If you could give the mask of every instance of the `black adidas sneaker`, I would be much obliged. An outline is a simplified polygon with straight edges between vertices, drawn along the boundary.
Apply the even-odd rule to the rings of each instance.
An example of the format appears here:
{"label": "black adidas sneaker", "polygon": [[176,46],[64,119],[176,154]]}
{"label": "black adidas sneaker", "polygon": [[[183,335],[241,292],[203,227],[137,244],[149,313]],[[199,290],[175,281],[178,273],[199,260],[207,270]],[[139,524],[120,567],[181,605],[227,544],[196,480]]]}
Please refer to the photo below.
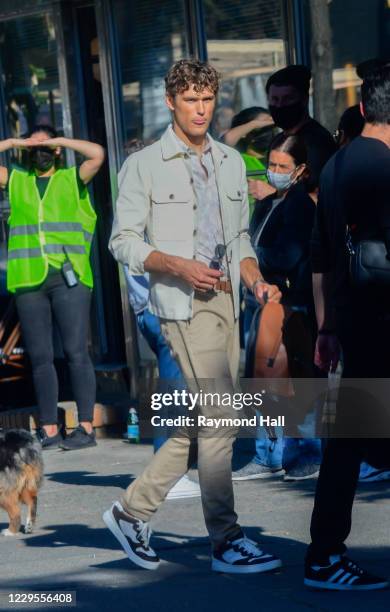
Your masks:
{"label": "black adidas sneaker", "polygon": [[119,502],[115,502],[111,508],[104,513],[103,518],[106,525],[119,542],[128,556],[129,559],[137,565],[145,569],[154,570],[159,566],[160,560],[154,551],[149,545],[149,540],[152,533],[149,524],[133,517],[126,512]]}
{"label": "black adidas sneaker", "polygon": [[314,563],[306,563],[304,583],[306,586],[317,589],[352,591],[359,590],[370,590],[383,589],[389,586],[388,581],[373,575],[359,567],[356,563],[344,556],[336,555],[329,556],[329,565],[318,565]]}
{"label": "black adidas sneaker", "polygon": [[272,555],[264,552],[259,548],[257,543],[244,536],[241,536],[233,540],[229,540],[221,547],[218,550],[214,550],[212,556],[212,570],[225,573],[256,573],[270,571],[281,567],[281,560]]}

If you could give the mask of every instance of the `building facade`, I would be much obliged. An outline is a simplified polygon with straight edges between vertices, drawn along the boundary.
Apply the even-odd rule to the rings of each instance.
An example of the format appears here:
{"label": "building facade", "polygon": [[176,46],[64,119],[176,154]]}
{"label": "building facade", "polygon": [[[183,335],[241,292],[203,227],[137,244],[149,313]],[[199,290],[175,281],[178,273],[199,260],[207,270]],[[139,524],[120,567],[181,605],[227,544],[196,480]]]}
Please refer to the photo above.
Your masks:
{"label": "building facade", "polygon": [[[117,173],[135,139],[148,143],[159,137],[169,121],[169,114],[164,102],[163,76],[173,61],[190,56],[207,59],[222,73],[223,81],[213,128],[216,137],[229,127],[232,116],[241,109],[251,105],[266,106],[265,83],[271,73],[289,63],[306,63],[318,71],[328,70],[332,114],[322,118],[330,129],[335,128],[336,119],[346,107],[358,101],[358,80],[354,68],[362,59],[389,54],[390,24],[390,2],[383,0],[331,0],[251,0],[124,0],[0,0],[0,138],[23,136],[36,123],[51,123],[64,136],[83,138],[101,143],[107,149],[107,162],[93,183],[91,194],[98,216],[97,232],[92,254],[95,282],[91,328],[91,347],[96,368],[104,369],[129,367],[134,388],[143,354],[129,307],[122,273],[107,249],[117,189]],[[0,292],[4,295],[6,228],[7,205],[5,198],[1,203],[0,248]],[[317,55],[321,44],[325,50],[325,64]],[[68,153],[68,164],[79,163]],[[326,27],[318,27],[318,16]],[[12,161],[8,156],[3,163]]]}

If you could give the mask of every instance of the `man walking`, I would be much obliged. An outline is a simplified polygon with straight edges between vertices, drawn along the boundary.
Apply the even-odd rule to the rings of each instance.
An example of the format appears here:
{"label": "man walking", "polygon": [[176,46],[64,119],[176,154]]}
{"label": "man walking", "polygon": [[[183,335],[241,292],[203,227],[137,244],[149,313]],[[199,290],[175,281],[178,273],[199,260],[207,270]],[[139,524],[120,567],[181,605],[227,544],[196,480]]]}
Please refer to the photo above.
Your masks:
{"label": "man walking", "polygon": [[[316,349],[315,364],[328,373],[331,366],[336,367],[339,357],[339,342],[343,353],[343,377],[351,379],[390,378],[389,344],[390,340],[390,287],[372,284],[363,290],[356,288],[351,284],[345,237],[347,224],[353,234],[354,241],[369,240],[383,240],[390,256],[390,65],[366,73],[363,81],[361,109],[366,122],[362,133],[328,162],[321,176],[318,207],[312,247],[313,283],[319,332]],[[362,460],[378,468],[388,466],[390,459],[390,439],[370,439],[370,431],[363,425],[375,412],[373,402],[363,400],[355,395],[349,421],[344,420],[349,408],[343,393],[343,401],[338,401],[336,428],[347,421],[349,430],[338,434],[350,437],[332,437],[327,442],[319,477],[311,525],[312,542],[306,557],[305,584],[310,587],[335,590],[366,590],[385,588],[388,582],[367,572],[345,556],[346,548],[344,542],[350,533],[352,508]],[[363,432],[352,433],[360,425]]]}
{"label": "man walking", "polygon": [[[150,273],[150,294],[149,309],[160,318],[161,326],[190,388],[200,389],[205,379],[233,390],[238,371],[239,352],[238,329],[240,279],[253,290],[258,300],[263,303],[266,292],[269,301],[278,301],[281,296],[277,287],[267,285],[262,279],[248,235],[248,205],[245,169],[238,152],[214,141],[207,133],[214,111],[219,84],[218,73],[208,64],[191,60],[180,60],[172,66],[166,77],[166,101],[174,119],[159,141],[130,157],[125,163],[119,175],[119,194],[110,247],[117,260],[127,265],[131,274]],[[117,502],[104,514],[104,520],[133,562],[147,569],[155,569],[160,561],[149,545],[150,532],[149,520],[170,489],[197,459],[205,522],[212,544],[212,570],[236,573],[262,572],[280,567],[280,560],[260,550],[257,544],[245,537],[237,521],[234,505],[231,471],[232,444],[236,433],[234,429],[215,430],[208,435],[200,430],[196,442],[190,429],[182,428],[161,447],[145,470],[124,493],[121,503]],[[223,415],[227,409],[199,405],[199,410],[208,416]]]}

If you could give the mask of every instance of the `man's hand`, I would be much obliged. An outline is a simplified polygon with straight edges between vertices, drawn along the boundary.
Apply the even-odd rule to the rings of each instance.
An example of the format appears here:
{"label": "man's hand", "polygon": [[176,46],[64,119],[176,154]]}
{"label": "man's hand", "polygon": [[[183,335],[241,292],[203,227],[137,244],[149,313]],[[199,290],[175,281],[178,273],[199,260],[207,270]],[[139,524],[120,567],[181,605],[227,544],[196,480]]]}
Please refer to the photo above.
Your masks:
{"label": "man's hand", "polygon": [[337,337],[333,334],[319,334],[317,338],[315,349],[314,362],[318,368],[326,372],[330,371],[335,372],[340,358],[340,345]]}
{"label": "man's hand", "polygon": [[178,257],[175,262],[175,275],[187,282],[194,289],[201,292],[206,292],[213,289],[216,283],[221,276],[223,276],[223,272],[209,268],[204,262]]}
{"label": "man's hand", "polygon": [[265,282],[260,281],[255,284],[254,289],[254,295],[256,299],[263,307],[266,301],[279,303],[282,297],[282,293],[276,285],[271,285]]}
{"label": "man's hand", "polygon": [[261,200],[270,195],[276,192],[275,188],[270,185],[264,181],[249,179],[248,182],[248,190],[249,194],[253,196],[256,199]]}

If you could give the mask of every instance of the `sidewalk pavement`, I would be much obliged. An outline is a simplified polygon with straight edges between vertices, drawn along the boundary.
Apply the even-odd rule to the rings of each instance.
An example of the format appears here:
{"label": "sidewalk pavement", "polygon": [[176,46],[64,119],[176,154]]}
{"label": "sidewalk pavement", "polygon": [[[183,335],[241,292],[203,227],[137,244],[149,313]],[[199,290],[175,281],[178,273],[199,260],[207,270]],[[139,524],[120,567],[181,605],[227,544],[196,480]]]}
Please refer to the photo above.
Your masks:
{"label": "sidewalk pavement", "polygon": [[[281,481],[250,481],[235,484],[236,506],[242,525],[250,538],[260,538],[265,548],[280,556],[285,564],[280,573],[245,576],[223,575],[210,572],[209,546],[202,515],[200,499],[165,501],[153,521],[152,543],[163,561],[158,571],[152,572],[137,568],[130,563],[102,521],[102,513],[147,463],[152,453],[152,447],[144,445],[131,445],[119,439],[104,439],[96,448],[66,453],[59,450],[46,451],[44,455],[46,479],[40,494],[38,509],[38,522],[35,533],[11,538],[0,537],[0,609],[8,609],[6,593],[23,590],[42,591],[77,591],[77,610],[100,611],[119,609],[147,612],[160,611],[179,612],[257,610],[277,612],[286,610],[290,612],[310,610],[337,612],[350,608],[357,611],[389,609],[389,591],[357,593],[334,593],[309,591],[302,586],[302,567],[313,500],[314,482],[288,483]],[[351,555],[373,572],[390,576],[390,538],[388,504],[390,482],[360,486],[355,506],[353,532],[349,541]],[[11,609],[56,609],[59,605],[47,606],[20,605]],[[0,510],[0,528],[5,527],[6,515]]]}

